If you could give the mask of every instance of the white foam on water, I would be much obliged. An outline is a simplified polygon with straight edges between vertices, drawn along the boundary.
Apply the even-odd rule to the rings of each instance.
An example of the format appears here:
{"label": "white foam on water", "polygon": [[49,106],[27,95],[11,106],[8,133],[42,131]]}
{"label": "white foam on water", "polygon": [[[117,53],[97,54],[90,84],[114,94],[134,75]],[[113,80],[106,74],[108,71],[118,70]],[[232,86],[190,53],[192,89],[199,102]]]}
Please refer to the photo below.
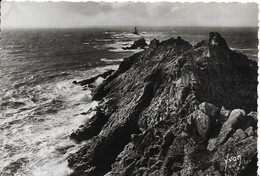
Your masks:
{"label": "white foam on water", "polygon": [[95,39],[95,41],[102,42],[108,42],[112,40],[113,39]]}
{"label": "white foam on water", "polygon": [[84,102],[88,103],[91,102],[92,97],[89,90],[88,91],[79,93],[70,98],[70,100],[76,100],[74,101]]}
{"label": "white foam on water", "polygon": [[136,49],[132,50],[127,49],[123,49],[123,47],[130,47],[134,42],[135,41],[142,37],[145,38],[147,44],[149,45],[151,40],[152,40],[155,38],[160,40],[169,38],[168,37],[168,36],[162,32],[142,32],[138,35],[131,33],[125,32],[121,32],[123,33],[117,33],[113,35],[112,36],[115,41],[114,43],[107,44],[106,47],[110,50],[108,51],[117,52],[131,52],[136,53],[141,51],[144,49]]}
{"label": "white foam on water", "polygon": [[231,50],[235,50],[244,51],[252,51],[256,49],[248,48],[243,48],[245,49],[240,48],[236,48],[230,47]]}
{"label": "white foam on water", "polygon": [[99,77],[95,80],[94,85],[95,86],[97,86],[101,84],[104,80],[104,78],[100,77]]}
{"label": "white foam on water", "polygon": [[110,63],[111,62],[122,62],[124,60],[122,59],[111,59],[101,58],[100,60],[104,62]]}
{"label": "white foam on water", "polygon": [[[3,131],[3,137],[1,134],[1,142],[4,155],[0,156],[0,172],[4,167],[9,165],[13,162],[15,162],[21,158],[25,158],[29,162],[23,164],[16,173],[19,175],[47,176],[48,175],[59,176],[71,174],[71,169],[67,168],[66,158],[69,154],[65,149],[72,147],[72,148],[79,147],[74,142],[69,139],[71,132],[76,129],[88,119],[89,119],[91,114],[88,116],[84,115],[80,115],[80,113],[88,111],[90,108],[94,108],[97,104],[97,102],[82,102],[82,92],[80,92],[78,96],[73,90],[68,98],[67,96],[67,102],[70,107],[60,111],[56,114],[51,114],[43,115],[43,117],[34,117],[35,119],[39,118],[45,121],[35,121],[28,119],[29,111],[24,111],[21,113],[15,113],[12,120],[20,119],[19,123],[12,124],[9,129]],[[59,85],[58,88],[56,93],[62,89]],[[68,90],[64,89],[64,93],[69,93]],[[90,93],[89,92],[85,92],[86,96]],[[64,149],[65,153],[59,151]]]}
{"label": "white foam on water", "polygon": [[[95,110],[84,116],[90,109],[94,109],[99,103],[95,101],[91,101],[91,92],[88,90],[84,90],[81,86],[72,84],[73,79],[39,85],[25,90],[37,95],[37,101],[32,103],[30,95],[26,95],[22,98],[14,96],[18,92],[12,91],[6,92],[6,96],[12,97],[15,101],[19,100],[25,102],[24,106],[14,109],[10,108],[0,112],[1,119],[0,124],[1,131],[0,136],[0,175],[8,174],[11,170],[6,168],[16,168],[16,172],[11,174],[22,176],[68,176],[73,171],[68,167],[66,158],[72,153],[81,148],[84,143],[80,144],[76,144],[69,138],[70,134],[80,126],[88,121],[95,113]],[[117,69],[119,65],[112,65],[110,66],[94,68],[85,72],[75,72],[76,79],[84,79],[111,69]],[[95,83],[97,85],[102,84],[103,78],[98,78]]]}
{"label": "white foam on water", "polygon": [[52,175],[68,175],[72,173],[73,171],[73,170],[67,167],[67,162],[61,161],[63,162],[50,163],[46,164],[43,168],[36,168],[32,173],[33,175],[38,176],[47,175],[45,176],[49,175],[51,176]]}
{"label": "white foam on water", "polygon": [[125,42],[117,41],[119,42],[117,42],[110,44],[107,45],[107,48],[109,48],[109,51],[116,52],[130,52],[134,53],[142,51],[144,49],[123,49],[123,47],[130,47],[133,42],[129,42],[128,46],[127,44],[126,46]]}

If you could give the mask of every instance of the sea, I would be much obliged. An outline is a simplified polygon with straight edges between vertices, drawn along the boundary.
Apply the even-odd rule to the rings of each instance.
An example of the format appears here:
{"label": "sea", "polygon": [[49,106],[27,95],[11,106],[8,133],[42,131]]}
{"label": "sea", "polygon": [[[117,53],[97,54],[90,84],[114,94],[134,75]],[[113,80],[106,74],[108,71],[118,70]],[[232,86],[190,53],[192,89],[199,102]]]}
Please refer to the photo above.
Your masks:
{"label": "sea", "polygon": [[209,32],[214,31],[219,32],[226,40],[231,49],[246,55],[252,60],[258,61],[258,28],[241,28],[177,27],[138,27],[139,35],[133,34],[134,27],[96,27],[96,28],[38,29],[2,29],[0,45],[0,176],[68,176],[72,171],[67,165],[67,157],[82,147],[84,143],[77,144],[69,139],[69,135],[81,125],[87,122],[93,114],[85,115],[90,109],[94,109],[98,102],[91,100],[91,91],[78,85],[72,84],[74,80],[78,81],[86,79],[111,69],[117,69],[119,64],[124,58],[142,50],[123,50],[122,47],[129,46],[140,37],[144,37],[148,43],[155,38],[161,41],[174,37],[180,36],[194,45],[199,41],[207,39]]}

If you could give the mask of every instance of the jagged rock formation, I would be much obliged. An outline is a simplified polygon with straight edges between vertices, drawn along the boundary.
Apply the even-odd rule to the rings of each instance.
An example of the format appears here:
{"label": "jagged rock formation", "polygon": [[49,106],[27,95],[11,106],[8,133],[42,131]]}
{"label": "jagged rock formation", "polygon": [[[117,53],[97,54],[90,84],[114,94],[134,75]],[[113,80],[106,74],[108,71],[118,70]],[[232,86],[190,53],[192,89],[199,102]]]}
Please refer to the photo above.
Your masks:
{"label": "jagged rock formation", "polygon": [[78,84],[82,86],[90,85],[92,84],[100,77],[104,79],[111,75],[115,70],[109,70],[105,72],[92,77],[88,79],[83,80],[78,82],[77,81],[73,81],[73,84]]}
{"label": "jagged rock formation", "polygon": [[135,49],[139,49],[137,48],[144,49],[147,45],[147,44],[144,38],[142,37],[137,40],[135,41],[134,42],[130,47],[123,47],[124,50]]}
{"label": "jagged rock formation", "polygon": [[208,39],[197,44],[193,47],[186,41],[179,37],[160,42],[156,40],[151,41],[149,48],[126,59],[121,63],[118,70],[114,72],[98,87],[93,92],[93,99],[100,101],[97,113],[91,121],[71,136],[78,141],[87,140],[84,147],[68,158],[69,166],[75,170],[71,175],[76,176],[84,175],[93,176],[105,175],[110,176],[148,176],[207,175],[256,175],[257,149],[257,116],[256,112],[257,104],[257,64],[243,55],[230,50],[224,38],[219,33],[211,32]]}

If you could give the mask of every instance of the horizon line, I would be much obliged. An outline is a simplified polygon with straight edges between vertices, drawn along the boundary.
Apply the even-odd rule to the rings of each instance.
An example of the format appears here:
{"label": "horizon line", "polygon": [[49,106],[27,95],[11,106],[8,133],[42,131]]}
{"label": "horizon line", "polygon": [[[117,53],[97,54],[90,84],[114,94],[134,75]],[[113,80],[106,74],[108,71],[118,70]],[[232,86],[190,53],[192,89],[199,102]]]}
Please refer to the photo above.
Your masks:
{"label": "horizon line", "polygon": [[67,29],[76,28],[114,28],[127,27],[131,28],[135,27],[144,28],[149,27],[153,28],[168,27],[176,28],[181,27],[190,27],[192,28],[201,27],[212,28],[210,27],[221,28],[227,27],[230,28],[257,28],[260,26],[182,26],[164,25],[160,26],[154,25],[155,26],[145,25],[100,25],[86,26],[82,26],[78,25],[80,26],[17,26],[0,26],[0,29],[64,29],[69,28]]}

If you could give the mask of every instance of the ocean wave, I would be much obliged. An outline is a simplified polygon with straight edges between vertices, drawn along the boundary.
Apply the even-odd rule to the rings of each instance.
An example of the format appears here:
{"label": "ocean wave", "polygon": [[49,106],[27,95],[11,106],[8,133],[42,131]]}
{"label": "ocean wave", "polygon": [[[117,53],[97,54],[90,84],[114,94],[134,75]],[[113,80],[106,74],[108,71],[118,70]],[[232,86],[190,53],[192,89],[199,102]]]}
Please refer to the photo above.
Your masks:
{"label": "ocean wave", "polygon": [[124,60],[122,59],[111,59],[101,58],[100,60],[104,62],[110,63],[113,62],[122,62]]}
{"label": "ocean wave", "polygon": [[[119,66],[120,65],[117,64],[113,65],[109,65],[101,67],[97,67],[89,70],[89,77],[91,77],[99,74],[109,70],[117,70]],[[82,79],[82,77],[79,78]]]}
{"label": "ocean wave", "polygon": [[113,40],[111,39],[95,39],[95,41],[100,42],[109,42]]}
{"label": "ocean wave", "polygon": [[110,30],[110,32],[108,31],[104,33],[107,34],[115,34],[115,32],[111,32]]}
{"label": "ocean wave", "polygon": [[7,165],[3,168],[3,173],[17,173],[17,172],[21,167],[22,169],[22,166],[29,162],[27,158],[20,158],[15,161],[12,161]]}
{"label": "ocean wave", "polygon": [[[4,117],[7,116],[9,118],[1,119],[0,126],[3,130],[0,135],[1,141],[0,146],[2,149],[0,159],[0,174],[4,175],[9,173],[23,175],[21,176],[31,175],[35,176],[48,175],[53,175],[57,176],[64,175],[69,175],[72,169],[68,168],[66,159],[71,152],[78,150],[81,144],[77,145],[72,141],[69,138],[70,133],[84,123],[89,120],[91,114],[86,115],[84,113],[97,106],[97,102],[91,102],[90,91],[83,91],[81,86],[71,84],[71,80],[62,81],[37,87],[34,93],[39,95],[39,99],[45,97],[45,101],[36,101],[35,103],[31,102],[30,108],[29,103],[20,108],[21,111],[13,109],[9,109],[1,112]],[[18,158],[26,158],[26,162],[23,162],[23,160]],[[99,71],[105,68],[98,68]],[[7,96],[12,96],[13,92]]]}
{"label": "ocean wave", "polygon": [[109,51],[116,52],[129,52],[136,53],[144,50],[142,49],[127,49],[118,48],[114,49],[109,49]]}
{"label": "ocean wave", "polygon": [[95,80],[94,85],[95,87],[99,86],[105,79],[101,77],[99,77]]}
{"label": "ocean wave", "polygon": [[31,86],[35,86],[43,83],[44,84],[46,82],[50,82],[61,77],[65,77],[70,75],[70,73],[64,72],[60,72],[62,73],[52,74],[46,74],[48,73],[43,74],[39,75],[41,74],[36,75],[36,74],[31,76],[31,77],[23,79],[24,80],[21,80],[14,82],[13,87],[16,89],[23,87]]}
{"label": "ocean wave", "polygon": [[236,48],[230,47],[231,50],[235,50],[244,51],[254,51],[258,49],[247,48],[241,49],[243,48]]}
{"label": "ocean wave", "polygon": [[[91,117],[82,114],[90,109],[94,109],[98,102],[91,102],[91,96],[90,91],[83,91],[82,87],[72,84],[72,80],[56,81],[44,83],[34,86],[26,84],[16,89],[11,88],[1,94],[1,108],[3,108],[0,112],[1,119],[0,124],[2,131],[0,135],[1,142],[0,147],[2,149],[0,159],[0,175],[4,175],[8,173],[17,174],[24,176],[29,175],[67,175],[72,171],[67,167],[66,158],[69,152],[78,147],[73,141],[70,141],[68,137],[73,130],[78,128],[82,124],[86,122]],[[95,73],[100,73],[107,69],[117,68],[117,65],[110,65],[112,66],[94,68],[87,71],[75,72],[80,79],[83,76],[89,76]],[[19,158],[28,158],[29,162],[21,164]],[[60,153],[62,147],[67,149],[62,151],[66,153]]]}
{"label": "ocean wave", "polygon": [[123,47],[129,47],[134,43],[134,39],[133,41],[127,41],[129,42],[124,41],[120,41],[110,44],[106,45],[106,48],[110,49],[109,50],[109,51],[116,52],[129,52],[134,53],[144,50],[142,49],[123,49]]}

